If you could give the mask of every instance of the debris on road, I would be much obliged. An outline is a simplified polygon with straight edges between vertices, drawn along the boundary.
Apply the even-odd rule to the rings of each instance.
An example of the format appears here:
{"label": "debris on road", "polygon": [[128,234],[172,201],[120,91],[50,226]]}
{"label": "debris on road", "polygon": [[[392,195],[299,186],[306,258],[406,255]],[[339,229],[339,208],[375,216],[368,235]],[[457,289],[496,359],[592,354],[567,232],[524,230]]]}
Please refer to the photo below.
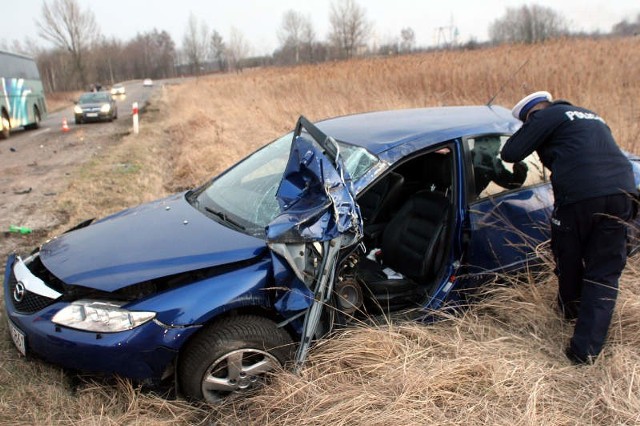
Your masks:
{"label": "debris on road", "polygon": [[24,226],[9,225],[9,232],[14,233],[26,234],[30,234],[32,231],[32,229],[28,227]]}

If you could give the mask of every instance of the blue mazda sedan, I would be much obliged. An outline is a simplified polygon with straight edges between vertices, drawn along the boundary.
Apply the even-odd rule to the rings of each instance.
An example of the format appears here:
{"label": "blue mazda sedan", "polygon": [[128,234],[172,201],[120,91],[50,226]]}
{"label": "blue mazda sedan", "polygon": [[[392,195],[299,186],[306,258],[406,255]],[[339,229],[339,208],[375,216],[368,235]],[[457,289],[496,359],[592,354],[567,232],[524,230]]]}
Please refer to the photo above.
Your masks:
{"label": "blue mazda sedan", "polygon": [[[518,271],[536,262],[537,246],[548,239],[548,222],[553,202],[548,173],[535,154],[515,165],[503,163],[499,156],[501,146],[520,126],[507,109],[497,106],[414,109],[366,113],[330,119],[313,124],[301,116],[294,131],[270,143],[200,187],[97,220],[83,222],[26,255],[12,254],[7,261],[4,282],[4,299],[12,340],[23,355],[37,357],[76,371],[121,375],[145,384],[173,383],[186,398],[216,402],[254,387],[269,372],[288,362],[301,365],[312,341],[352,317],[410,311],[419,319],[447,304],[454,304],[464,289],[481,285],[496,274]],[[640,158],[630,155],[637,181],[640,185]]]}

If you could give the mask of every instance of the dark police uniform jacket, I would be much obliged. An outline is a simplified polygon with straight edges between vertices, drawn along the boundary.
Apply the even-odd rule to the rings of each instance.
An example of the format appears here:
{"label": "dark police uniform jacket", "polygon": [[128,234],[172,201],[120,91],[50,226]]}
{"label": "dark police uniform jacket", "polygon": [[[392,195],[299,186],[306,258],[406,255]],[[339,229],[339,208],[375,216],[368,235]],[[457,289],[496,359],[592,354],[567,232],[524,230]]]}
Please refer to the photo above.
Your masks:
{"label": "dark police uniform jacket", "polygon": [[593,112],[573,105],[565,101],[556,101],[546,108],[533,112],[523,125],[505,144],[501,152],[501,157],[504,161],[513,162],[521,161],[533,152],[537,152],[544,166],[550,170],[556,206],[560,206],[591,198],[622,193],[637,194],[632,166],[630,162],[618,147],[609,128],[603,119]]}

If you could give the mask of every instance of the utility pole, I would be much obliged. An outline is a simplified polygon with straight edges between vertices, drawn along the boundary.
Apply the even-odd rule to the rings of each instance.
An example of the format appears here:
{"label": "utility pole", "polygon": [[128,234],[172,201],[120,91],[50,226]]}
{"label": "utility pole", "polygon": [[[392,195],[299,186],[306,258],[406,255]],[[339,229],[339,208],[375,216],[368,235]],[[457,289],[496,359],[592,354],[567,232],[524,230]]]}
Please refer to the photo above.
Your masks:
{"label": "utility pole", "polygon": [[436,46],[439,48],[448,48],[453,47],[457,45],[458,41],[459,32],[457,26],[455,26],[453,16],[451,16],[449,25],[437,27],[435,36],[436,40]]}

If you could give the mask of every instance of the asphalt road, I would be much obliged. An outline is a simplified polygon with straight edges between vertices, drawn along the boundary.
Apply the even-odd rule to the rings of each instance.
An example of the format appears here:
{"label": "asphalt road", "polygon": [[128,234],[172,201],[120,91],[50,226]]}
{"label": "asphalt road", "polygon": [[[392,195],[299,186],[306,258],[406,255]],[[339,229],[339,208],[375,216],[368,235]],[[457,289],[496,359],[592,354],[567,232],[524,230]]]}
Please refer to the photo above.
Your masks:
{"label": "asphalt road", "polygon": [[[56,132],[61,130],[63,117],[67,119],[68,125],[71,129],[74,125],[73,103],[66,108],[59,111],[49,113],[46,119],[42,120],[41,124],[39,129],[30,131],[21,129],[13,129],[11,136],[8,142],[15,144],[25,144],[24,140],[30,141],[39,138],[39,135],[52,131]],[[153,87],[143,87],[142,81],[125,82],[124,84],[126,91],[126,95],[118,95],[114,97],[117,102],[119,120],[120,119],[131,116],[133,102],[138,102],[140,109],[148,101],[150,96],[156,88],[163,83],[157,81]],[[8,141],[0,141],[1,143]]]}
{"label": "asphalt road", "polygon": [[[74,124],[73,103],[60,111],[52,112],[43,120],[39,129],[28,131],[16,129],[8,140],[0,140],[0,228],[6,237],[10,225],[30,227],[33,231],[50,229],[58,225],[65,218],[57,217],[54,209],[50,208],[53,204],[57,195],[67,187],[74,171],[102,148],[119,140],[118,136],[130,132],[132,128],[132,102],[138,102],[141,109],[162,83],[157,81],[153,87],[143,87],[142,81],[124,82],[127,94],[117,96],[118,119],[111,122],[90,123],[79,125]],[[63,118],[66,118],[69,131],[63,133],[62,126]]]}

